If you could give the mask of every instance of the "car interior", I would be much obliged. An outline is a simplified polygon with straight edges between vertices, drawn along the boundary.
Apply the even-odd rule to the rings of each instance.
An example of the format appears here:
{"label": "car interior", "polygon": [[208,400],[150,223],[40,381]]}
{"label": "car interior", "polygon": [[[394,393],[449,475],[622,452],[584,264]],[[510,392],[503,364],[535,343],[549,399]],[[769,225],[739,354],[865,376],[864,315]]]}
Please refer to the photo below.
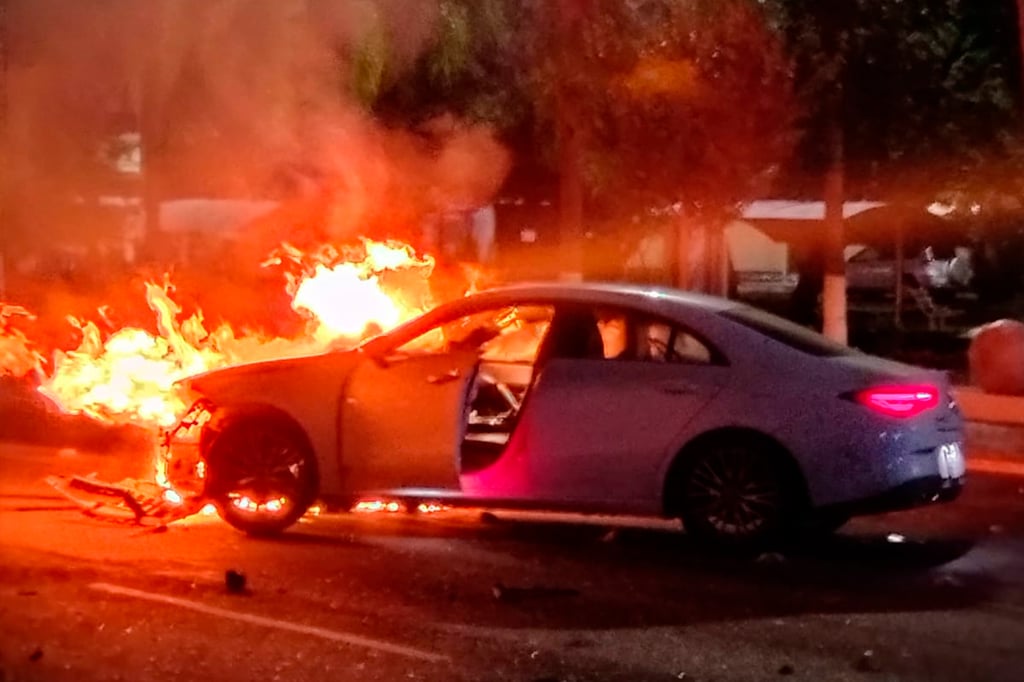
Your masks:
{"label": "car interior", "polygon": [[528,306],[470,316],[444,330],[451,345],[478,344],[481,361],[476,378],[468,396],[467,422],[461,450],[461,472],[471,472],[487,467],[499,458],[508,443],[532,386],[547,362],[553,359],[620,360],[706,364],[712,361],[711,352],[705,344],[678,327],[654,318],[639,318],[624,311],[611,308],[574,307],[555,310],[549,306]]}

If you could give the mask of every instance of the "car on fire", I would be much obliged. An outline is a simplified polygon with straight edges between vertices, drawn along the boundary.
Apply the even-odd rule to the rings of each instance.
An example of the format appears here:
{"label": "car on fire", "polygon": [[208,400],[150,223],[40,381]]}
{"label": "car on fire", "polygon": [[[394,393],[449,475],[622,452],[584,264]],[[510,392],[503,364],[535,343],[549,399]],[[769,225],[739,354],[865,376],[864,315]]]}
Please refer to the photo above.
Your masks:
{"label": "car on fire", "polygon": [[163,450],[170,482],[211,500],[228,523],[254,535],[279,532],[296,522],[316,500],[345,506],[366,497],[494,508],[524,508],[680,518],[689,535],[729,546],[757,546],[803,528],[832,530],[854,515],[900,509],[957,497],[965,480],[962,421],[945,374],[868,356],[778,317],[734,301],[670,289],[626,284],[517,284],[485,291],[438,307],[351,350],[232,367],[197,376],[180,385],[192,408],[165,436]]}

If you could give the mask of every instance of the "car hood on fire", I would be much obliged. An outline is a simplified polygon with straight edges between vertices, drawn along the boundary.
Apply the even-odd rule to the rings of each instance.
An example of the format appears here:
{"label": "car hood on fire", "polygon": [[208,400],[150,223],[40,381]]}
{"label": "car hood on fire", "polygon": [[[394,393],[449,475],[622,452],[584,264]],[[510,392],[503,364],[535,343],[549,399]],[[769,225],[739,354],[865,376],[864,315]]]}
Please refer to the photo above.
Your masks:
{"label": "car hood on fire", "polygon": [[334,351],[312,355],[252,362],[216,369],[189,377],[178,382],[178,385],[195,392],[206,394],[217,391],[226,386],[242,383],[247,383],[258,378],[303,371],[325,363],[354,362],[359,353],[358,349],[347,351]]}

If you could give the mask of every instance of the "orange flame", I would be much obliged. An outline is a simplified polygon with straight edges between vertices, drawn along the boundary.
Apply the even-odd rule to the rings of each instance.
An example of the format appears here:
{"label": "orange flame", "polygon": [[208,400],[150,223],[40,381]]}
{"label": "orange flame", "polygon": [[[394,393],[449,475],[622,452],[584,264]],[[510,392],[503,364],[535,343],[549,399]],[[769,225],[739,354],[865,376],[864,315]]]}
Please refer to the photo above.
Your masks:
{"label": "orange flame", "polygon": [[[339,249],[328,246],[308,254],[285,244],[269,263],[287,263],[299,269],[298,274],[288,273],[288,290],[293,296],[292,308],[310,320],[310,332],[291,339],[237,333],[226,323],[208,332],[200,311],[181,321],[181,307],[172,299],[170,285],[146,284],[146,301],[156,317],[156,335],[139,328],[125,328],[105,337],[94,322],[71,320],[82,332],[82,341],[76,350],[55,353],[53,373],[44,380],[40,390],[68,413],[83,413],[108,422],[129,422],[148,427],[170,427],[187,407],[171,388],[177,380],[221,367],[262,360],[313,354],[330,348],[351,347],[372,333],[388,330],[433,306],[429,283],[435,262],[429,257],[418,257],[411,247],[402,243],[365,240],[358,247]],[[19,339],[6,334],[1,339]]]}
{"label": "orange flame", "polygon": [[14,319],[31,320],[35,318],[24,307],[6,304],[0,301],[0,376],[10,375],[16,377],[21,377],[39,369],[44,359],[22,331],[14,327]]}

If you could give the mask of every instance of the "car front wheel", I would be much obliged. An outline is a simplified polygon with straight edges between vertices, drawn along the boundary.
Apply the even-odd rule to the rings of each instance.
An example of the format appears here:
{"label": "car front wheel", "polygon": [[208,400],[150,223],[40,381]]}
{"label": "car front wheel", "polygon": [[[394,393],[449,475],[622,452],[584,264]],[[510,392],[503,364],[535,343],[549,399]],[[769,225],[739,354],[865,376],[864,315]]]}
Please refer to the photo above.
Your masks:
{"label": "car front wheel", "polygon": [[681,511],[687,533],[703,541],[727,548],[759,548],[780,539],[792,529],[799,511],[800,489],[793,465],[777,449],[755,439],[727,439],[707,444],[691,458],[682,481]]}
{"label": "car front wheel", "polygon": [[252,417],[228,422],[212,442],[207,458],[208,474],[206,491],[223,519],[236,528],[252,535],[269,535],[279,533],[296,522],[314,502],[317,490],[317,479],[315,457],[304,436],[296,427],[281,419],[262,417]]}

